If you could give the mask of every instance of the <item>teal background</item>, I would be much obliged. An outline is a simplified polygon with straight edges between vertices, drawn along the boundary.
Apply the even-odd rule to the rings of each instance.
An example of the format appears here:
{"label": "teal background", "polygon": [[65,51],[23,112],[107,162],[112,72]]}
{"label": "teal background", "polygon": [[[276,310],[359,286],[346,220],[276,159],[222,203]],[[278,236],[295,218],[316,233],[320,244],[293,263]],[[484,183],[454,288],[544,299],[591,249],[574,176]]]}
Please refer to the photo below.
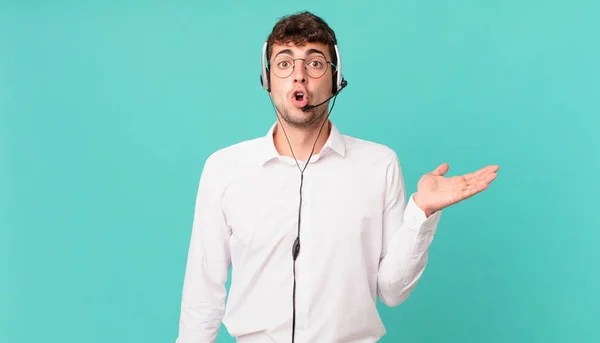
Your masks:
{"label": "teal background", "polygon": [[[423,279],[407,302],[396,308],[379,307],[388,333],[381,342],[600,342],[598,186],[600,36],[599,1],[451,1],[287,2],[262,0],[260,4],[209,1],[165,2],[61,2],[0,1],[0,342],[174,342],[177,335],[180,299],[197,183],[205,159],[216,149],[264,134],[275,119],[270,102],[259,84],[261,46],[276,20],[282,15],[306,9],[324,17],[337,32],[348,86],[339,96],[331,117],[343,133],[389,145],[399,153],[408,191],[415,191],[418,178],[444,161],[450,164],[449,176],[465,173],[493,163],[501,166],[498,178],[486,192],[444,211]],[[234,342],[223,329],[217,342]]]}

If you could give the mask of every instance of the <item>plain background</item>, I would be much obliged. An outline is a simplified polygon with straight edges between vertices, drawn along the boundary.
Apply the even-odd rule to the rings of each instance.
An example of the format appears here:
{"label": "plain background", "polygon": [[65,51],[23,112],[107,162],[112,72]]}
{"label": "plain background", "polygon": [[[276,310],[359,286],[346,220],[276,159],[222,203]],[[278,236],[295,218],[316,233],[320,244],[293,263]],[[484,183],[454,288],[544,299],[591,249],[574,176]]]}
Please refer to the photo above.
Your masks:
{"label": "plain background", "polygon": [[[287,2],[263,0],[259,3],[204,1],[60,1],[56,2],[0,1],[0,342],[22,343],[39,342],[174,342],[177,335],[180,299],[197,184],[206,157],[219,148],[265,134],[275,118],[270,102],[259,84],[261,46],[279,16],[306,9],[324,17],[337,33],[348,86],[339,96],[331,117],[343,133],[389,145],[397,151],[402,164],[408,193],[415,190],[419,176],[448,161],[451,176],[469,172],[489,164],[501,165],[498,178],[487,191],[445,211],[431,249],[430,262],[418,287],[405,303],[394,309],[379,306],[388,333],[381,342],[600,342],[598,188],[600,33],[598,1],[369,1]],[[218,342],[234,342],[223,329]]]}

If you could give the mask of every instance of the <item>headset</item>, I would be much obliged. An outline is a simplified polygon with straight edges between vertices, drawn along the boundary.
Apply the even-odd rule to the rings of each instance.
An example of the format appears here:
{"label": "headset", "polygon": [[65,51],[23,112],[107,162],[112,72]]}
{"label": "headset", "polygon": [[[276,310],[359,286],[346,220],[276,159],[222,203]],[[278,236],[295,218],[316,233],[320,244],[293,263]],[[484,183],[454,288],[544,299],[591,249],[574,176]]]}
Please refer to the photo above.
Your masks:
{"label": "headset", "polygon": [[[293,283],[293,291],[292,295],[293,303],[292,329],[291,342],[294,343],[295,339],[296,307],[296,260],[300,251],[300,235],[302,204],[302,191],[304,171],[309,163],[314,151],[316,143],[322,131],[323,126],[327,120],[324,120],[319,133],[316,138],[310,155],[306,162],[304,168],[301,168],[293,152],[293,150],[285,132],[285,128],[282,126],[283,131],[286,138],[295,161],[300,171],[300,187],[299,191],[300,197],[298,213],[298,218],[297,235],[292,247],[293,271],[294,278]],[[307,105],[300,109],[304,112],[324,104],[338,95],[341,90],[346,87],[347,81],[343,78],[341,56],[337,44],[334,39],[334,48],[337,60],[337,65],[333,74],[333,78],[332,95],[322,102],[314,105]],[[267,54],[268,42],[265,42],[262,49],[262,69],[260,77],[262,87],[268,92],[270,92],[270,78],[268,66],[268,59]],[[332,108],[332,110],[335,103],[334,98]],[[274,109],[275,106],[271,99]],[[331,110],[327,115],[329,116]]]}

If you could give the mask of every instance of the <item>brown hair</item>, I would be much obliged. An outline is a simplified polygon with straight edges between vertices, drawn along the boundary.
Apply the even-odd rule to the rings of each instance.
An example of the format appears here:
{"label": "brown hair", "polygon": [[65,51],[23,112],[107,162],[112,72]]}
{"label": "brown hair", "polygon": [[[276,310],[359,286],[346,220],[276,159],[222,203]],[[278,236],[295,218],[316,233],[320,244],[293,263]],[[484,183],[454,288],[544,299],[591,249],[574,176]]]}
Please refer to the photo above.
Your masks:
{"label": "brown hair", "polygon": [[334,45],[337,44],[335,33],[323,19],[307,11],[297,13],[282,17],[275,25],[267,40],[267,59],[270,60],[273,44],[285,44],[291,42],[298,46],[301,46],[307,43],[321,43],[328,46],[333,65],[337,65],[337,60]]}

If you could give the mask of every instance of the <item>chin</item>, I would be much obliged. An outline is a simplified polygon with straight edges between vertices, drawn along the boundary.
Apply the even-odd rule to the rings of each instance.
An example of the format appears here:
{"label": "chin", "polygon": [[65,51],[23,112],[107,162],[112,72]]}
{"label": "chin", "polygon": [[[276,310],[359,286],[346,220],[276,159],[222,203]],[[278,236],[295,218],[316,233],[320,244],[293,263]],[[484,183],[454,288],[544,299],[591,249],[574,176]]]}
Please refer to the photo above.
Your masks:
{"label": "chin", "polygon": [[286,123],[292,126],[299,127],[312,127],[317,126],[321,119],[323,115],[318,109],[313,109],[306,112],[303,111],[299,108],[293,107],[293,108],[283,112],[282,117]]}

